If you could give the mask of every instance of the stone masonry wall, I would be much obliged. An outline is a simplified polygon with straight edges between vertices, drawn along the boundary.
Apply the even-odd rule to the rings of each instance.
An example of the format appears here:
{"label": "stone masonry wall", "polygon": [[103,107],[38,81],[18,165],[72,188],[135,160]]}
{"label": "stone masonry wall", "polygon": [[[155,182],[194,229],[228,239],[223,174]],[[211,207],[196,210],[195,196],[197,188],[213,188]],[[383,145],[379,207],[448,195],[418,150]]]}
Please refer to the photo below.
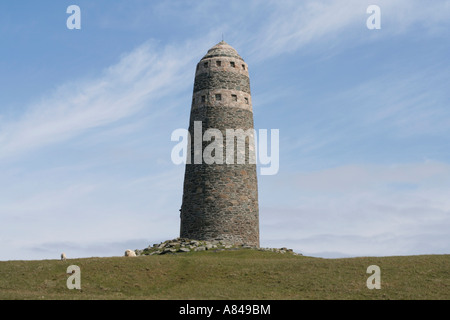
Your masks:
{"label": "stone masonry wall", "polygon": [[[222,240],[238,244],[244,244],[259,247],[259,215],[256,164],[250,161],[250,155],[255,152],[253,140],[247,137],[245,145],[245,163],[237,164],[237,144],[235,143],[234,164],[226,164],[225,159],[226,149],[223,150],[224,158],[223,164],[194,164],[194,143],[191,144],[191,155],[192,163],[186,165],[183,198],[181,213],[180,237],[201,240]],[[211,128],[220,130],[223,136],[225,146],[227,141],[226,129],[253,129],[253,116],[250,91],[250,81],[248,75],[248,67],[242,59],[227,46],[225,51],[220,48],[211,50],[198,64],[196,73],[190,119],[189,132],[194,138],[194,121],[202,121],[202,133]],[[203,142],[202,152],[206,146],[212,142]]]}

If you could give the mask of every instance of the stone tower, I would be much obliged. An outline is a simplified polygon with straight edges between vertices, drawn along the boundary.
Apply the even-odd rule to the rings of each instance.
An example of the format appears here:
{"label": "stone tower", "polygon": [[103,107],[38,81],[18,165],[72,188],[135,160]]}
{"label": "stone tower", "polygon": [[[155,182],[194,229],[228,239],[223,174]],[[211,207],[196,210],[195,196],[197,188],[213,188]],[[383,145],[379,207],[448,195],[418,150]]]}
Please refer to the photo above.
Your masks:
{"label": "stone tower", "polygon": [[[237,244],[246,244],[259,247],[259,215],[256,167],[254,142],[252,105],[248,67],[237,51],[225,42],[222,41],[209,50],[197,65],[195,79],[190,117],[189,131],[191,139],[190,147],[191,163],[186,163],[183,198],[181,210],[181,220],[180,237],[201,240],[223,240]],[[223,149],[223,163],[206,164],[203,158],[195,163],[194,128],[199,128],[200,121],[202,135],[209,129],[217,129],[222,133],[224,147],[234,141],[234,150],[228,147]],[[229,129],[251,132],[240,146],[237,138],[228,134]],[[211,142],[217,141],[215,137],[201,144],[201,154]],[[245,158],[245,162],[237,160],[238,154]],[[231,163],[227,153],[231,149],[232,153]]]}

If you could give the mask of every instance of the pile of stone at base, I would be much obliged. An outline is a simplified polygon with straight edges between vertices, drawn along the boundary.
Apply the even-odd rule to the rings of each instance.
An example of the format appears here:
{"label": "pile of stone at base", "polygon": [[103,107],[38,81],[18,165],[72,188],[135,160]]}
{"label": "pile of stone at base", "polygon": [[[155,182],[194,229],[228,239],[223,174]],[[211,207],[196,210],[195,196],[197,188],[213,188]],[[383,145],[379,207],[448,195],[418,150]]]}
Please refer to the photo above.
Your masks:
{"label": "pile of stone at base", "polygon": [[167,240],[159,244],[155,244],[142,250],[136,249],[135,251],[137,256],[148,255],[157,255],[181,253],[196,251],[203,251],[210,250],[215,252],[227,250],[253,249],[263,251],[269,251],[284,254],[286,253],[296,255],[302,255],[295,252],[291,249],[283,248],[259,248],[243,244],[240,245],[232,244],[222,240],[203,241],[179,238],[171,240]]}

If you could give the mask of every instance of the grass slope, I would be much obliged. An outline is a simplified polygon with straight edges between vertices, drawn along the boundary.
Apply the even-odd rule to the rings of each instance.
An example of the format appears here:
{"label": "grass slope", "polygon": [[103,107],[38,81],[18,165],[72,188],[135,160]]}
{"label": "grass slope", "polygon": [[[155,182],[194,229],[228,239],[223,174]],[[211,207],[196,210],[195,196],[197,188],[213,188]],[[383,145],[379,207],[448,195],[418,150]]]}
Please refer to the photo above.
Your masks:
{"label": "grass slope", "polygon": [[[14,261],[0,262],[0,299],[177,299],[359,299],[450,299],[450,255],[353,258],[347,259],[324,259],[249,250],[213,252],[210,251],[158,256],[144,256],[133,258],[120,257],[75,259],[64,262],[55,260],[33,261]],[[67,290],[66,283],[68,276],[65,271],[69,265],[78,265],[81,270],[81,290]],[[378,265],[381,269],[381,290],[369,290],[366,286],[366,280],[370,275],[365,273],[369,265]]]}

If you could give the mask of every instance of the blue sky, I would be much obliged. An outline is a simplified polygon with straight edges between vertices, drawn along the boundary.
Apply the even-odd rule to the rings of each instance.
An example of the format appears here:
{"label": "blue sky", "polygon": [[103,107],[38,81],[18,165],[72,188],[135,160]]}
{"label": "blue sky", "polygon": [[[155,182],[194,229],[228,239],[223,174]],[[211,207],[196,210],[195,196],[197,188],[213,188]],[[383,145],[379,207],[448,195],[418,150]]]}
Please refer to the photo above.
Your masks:
{"label": "blue sky", "polygon": [[[259,176],[261,247],[289,247],[306,255],[325,257],[436,254],[450,254],[450,1],[397,0],[393,1],[229,1],[12,1],[0,3],[0,241],[0,260],[25,259],[57,259],[63,250],[69,257],[113,256],[178,236],[184,167],[173,165],[170,156],[175,143],[170,140],[172,131],[188,125],[195,66],[208,49],[224,38],[249,64],[255,125],[256,129],[280,129],[280,170],[276,176]],[[381,30],[368,30],[366,8],[372,3],[381,7]],[[77,4],[81,10],[81,30],[67,30],[67,6]]]}

